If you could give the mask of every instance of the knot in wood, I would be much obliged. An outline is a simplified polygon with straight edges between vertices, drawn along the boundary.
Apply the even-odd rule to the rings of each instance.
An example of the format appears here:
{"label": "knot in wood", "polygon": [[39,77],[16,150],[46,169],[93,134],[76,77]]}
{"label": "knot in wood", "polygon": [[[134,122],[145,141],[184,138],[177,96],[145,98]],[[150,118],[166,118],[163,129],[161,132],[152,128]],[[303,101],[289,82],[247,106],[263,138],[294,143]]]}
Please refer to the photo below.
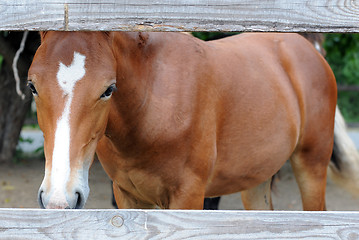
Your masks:
{"label": "knot in wood", "polygon": [[124,221],[123,217],[119,215],[114,216],[111,220],[111,224],[114,226],[119,228],[123,225]]}

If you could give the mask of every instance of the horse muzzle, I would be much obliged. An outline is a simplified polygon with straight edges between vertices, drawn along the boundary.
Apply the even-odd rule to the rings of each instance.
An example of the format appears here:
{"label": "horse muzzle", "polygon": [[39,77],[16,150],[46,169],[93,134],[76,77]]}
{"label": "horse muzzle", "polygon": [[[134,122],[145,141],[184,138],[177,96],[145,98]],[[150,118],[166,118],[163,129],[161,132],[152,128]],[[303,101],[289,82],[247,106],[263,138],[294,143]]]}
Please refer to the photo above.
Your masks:
{"label": "horse muzzle", "polygon": [[46,191],[42,188],[40,188],[38,194],[38,202],[41,208],[46,209],[82,209],[84,206],[86,202],[87,197],[85,193],[82,191],[78,189],[71,192],[69,192],[65,194],[61,194],[55,191],[54,192],[46,193]]}

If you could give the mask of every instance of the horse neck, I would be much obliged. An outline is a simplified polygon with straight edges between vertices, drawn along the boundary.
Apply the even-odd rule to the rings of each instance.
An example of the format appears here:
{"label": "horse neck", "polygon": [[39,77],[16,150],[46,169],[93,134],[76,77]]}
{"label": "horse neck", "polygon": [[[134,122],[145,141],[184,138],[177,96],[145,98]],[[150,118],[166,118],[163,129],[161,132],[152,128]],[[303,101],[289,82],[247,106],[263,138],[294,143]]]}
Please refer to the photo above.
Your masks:
{"label": "horse neck", "polygon": [[149,37],[147,33],[116,32],[113,36],[112,47],[117,64],[117,85],[118,91],[114,94],[113,98],[115,108],[117,108],[117,112],[123,116],[118,116],[116,117],[127,118],[129,122],[134,118],[138,117],[139,111],[145,108],[147,97],[152,85],[151,60],[151,44],[148,44],[147,40]]}

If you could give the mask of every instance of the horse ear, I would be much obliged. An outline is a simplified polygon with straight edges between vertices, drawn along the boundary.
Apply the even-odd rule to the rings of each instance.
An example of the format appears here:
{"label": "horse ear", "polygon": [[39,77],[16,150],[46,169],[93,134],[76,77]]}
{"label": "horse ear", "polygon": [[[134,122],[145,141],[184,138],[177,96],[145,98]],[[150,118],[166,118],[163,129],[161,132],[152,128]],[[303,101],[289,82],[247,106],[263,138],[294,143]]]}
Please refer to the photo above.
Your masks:
{"label": "horse ear", "polygon": [[44,39],[46,34],[47,34],[47,31],[41,31],[43,32],[38,32],[40,33],[41,41],[42,43]]}

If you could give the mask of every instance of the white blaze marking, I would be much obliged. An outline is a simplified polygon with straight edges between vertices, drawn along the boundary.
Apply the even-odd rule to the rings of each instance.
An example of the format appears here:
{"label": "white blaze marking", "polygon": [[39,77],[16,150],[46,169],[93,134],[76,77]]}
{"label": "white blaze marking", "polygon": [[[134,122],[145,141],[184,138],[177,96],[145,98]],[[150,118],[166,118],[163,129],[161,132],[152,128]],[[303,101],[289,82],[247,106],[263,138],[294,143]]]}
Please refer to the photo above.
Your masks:
{"label": "white blaze marking", "polygon": [[77,82],[83,78],[86,72],[85,67],[85,56],[75,52],[73,60],[70,66],[67,66],[60,62],[59,69],[57,75],[58,83],[62,89],[65,96],[67,97],[62,115],[58,120],[55,134],[54,147],[52,158],[51,183],[52,187],[50,201],[54,203],[57,202],[62,203],[67,202],[65,194],[66,192],[65,186],[69,179],[70,171],[70,124],[69,122],[74,88]]}

